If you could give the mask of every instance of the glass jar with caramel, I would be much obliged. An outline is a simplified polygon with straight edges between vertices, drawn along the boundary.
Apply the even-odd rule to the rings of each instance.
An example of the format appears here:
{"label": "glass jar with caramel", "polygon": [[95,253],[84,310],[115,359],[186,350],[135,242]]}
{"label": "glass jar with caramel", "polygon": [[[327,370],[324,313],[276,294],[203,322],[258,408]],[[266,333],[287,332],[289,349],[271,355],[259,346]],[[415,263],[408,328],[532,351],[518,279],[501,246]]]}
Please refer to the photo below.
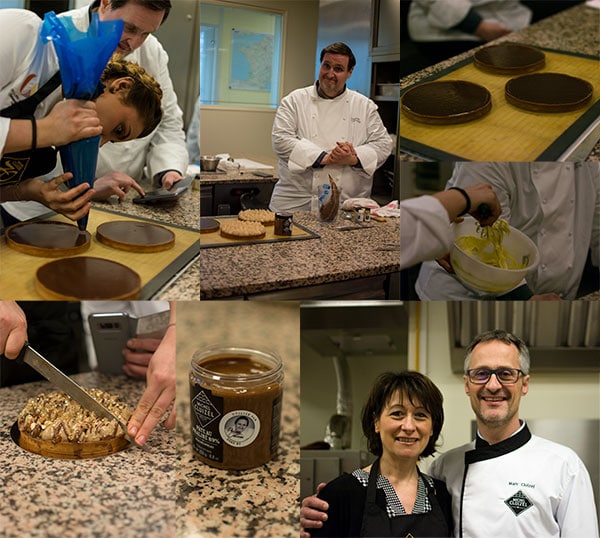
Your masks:
{"label": "glass jar with caramel", "polygon": [[195,456],[204,463],[222,469],[242,470],[257,467],[269,461],[278,452],[283,384],[283,363],[275,353],[239,347],[212,347],[194,353],[191,363],[190,382],[191,422],[192,448]]}

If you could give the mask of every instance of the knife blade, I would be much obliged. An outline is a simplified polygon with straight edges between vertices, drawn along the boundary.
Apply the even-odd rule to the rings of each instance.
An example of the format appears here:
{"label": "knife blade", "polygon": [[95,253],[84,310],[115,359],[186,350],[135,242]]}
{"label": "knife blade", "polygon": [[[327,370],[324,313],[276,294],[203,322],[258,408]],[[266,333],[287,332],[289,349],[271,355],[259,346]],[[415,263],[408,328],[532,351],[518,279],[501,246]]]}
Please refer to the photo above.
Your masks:
{"label": "knife blade", "polygon": [[71,397],[83,407],[95,413],[97,416],[111,420],[115,420],[123,430],[126,438],[130,443],[135,444],[134,440],[127,432],[127,426],[121,418],[116,415],[86,392],[81,386],[72,379],[66,375],[26,343],[16,361],[24,362],[33,368],[49,381]]}

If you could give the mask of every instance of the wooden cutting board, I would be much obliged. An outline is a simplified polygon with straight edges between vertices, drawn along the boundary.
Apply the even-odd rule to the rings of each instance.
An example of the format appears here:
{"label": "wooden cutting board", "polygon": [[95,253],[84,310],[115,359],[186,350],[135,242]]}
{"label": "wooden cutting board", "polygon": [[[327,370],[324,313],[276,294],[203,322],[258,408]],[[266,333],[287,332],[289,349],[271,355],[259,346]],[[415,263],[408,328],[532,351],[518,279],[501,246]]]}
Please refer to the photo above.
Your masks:
{"label": "wooden cutting board", "polygon": [[[265,226],[266,232],[265,236],[258,239],[236,239],[223,237],[218,230],[213,232],[203,233],[200,236],[200,248],[221,247],[242,245],[286,241],[302,239],[320,238],[318,235],[305,227],[294,222],[292,226],[292,236],[284,236],[274,235],[274,225]],[[230,219],[237,219],[237,216],[227,216],[223,217],[210,217],[220,223]]]}
{"label": "wooden cutting board", "polygon": [[[84,255],[115,261],[125,265],[139,274],[142,281],[142,288],[140,299],[149,299],[179,271],[199,253],[198,247],[199,231],[160,222],[155,222],[175,232],[175,243],[171,249],[160,252],[148,253],[129,252],[116,249],[101,243],[95,237],[96,228],[101,224],[113,220],[152,221],[137,217],[129,217],[122,214],[97,208],[91,208],[87,229],[92,235],[91,245]],[[28,255],[14,250],[7,245],[4,235],[0,241],[1,254],[0,259],[0,297],[4,300],[42,300],[35,288],[35,274],[38,268],[46,263],[55,259]],[[57,215],[48,220],[67,221],[65,217]]]}
{"label": "wooden cutting board", "polygon": [[538,72],[560,72],[587,80],[594,86],[594,94],[591,103],[583,109],[565,113],[538,113],[521,110],[507,103],[504,94],[504,86],[511,76],[494,74],[482,71],[474,66],[472,57],[419,83],[434,80],[465,80],[485,86],[492,95],[492,109],[488,115],[470,123],[444,126],[419,124],[400,113],[400,146],[402,151],[419,155],[436,160],[512,161],[557,160],[585,131],[600,116],[600,62],[594,58],[541,49],[546,55],[546,66]]}

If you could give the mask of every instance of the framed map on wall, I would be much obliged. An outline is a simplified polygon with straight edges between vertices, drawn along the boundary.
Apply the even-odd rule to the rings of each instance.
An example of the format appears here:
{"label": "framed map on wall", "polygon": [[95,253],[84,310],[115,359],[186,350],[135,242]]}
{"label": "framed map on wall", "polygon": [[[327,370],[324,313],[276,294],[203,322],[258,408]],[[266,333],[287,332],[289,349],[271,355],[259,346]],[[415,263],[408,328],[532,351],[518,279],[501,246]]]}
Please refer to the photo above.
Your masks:
{"label": "framed map on wall", "polygon": [[231,60],[230,89],[265,91],[270,92],[271,88],[272,74],[274,36],[271,34],[242,31],[234,28],[232,32],[232,49]]}

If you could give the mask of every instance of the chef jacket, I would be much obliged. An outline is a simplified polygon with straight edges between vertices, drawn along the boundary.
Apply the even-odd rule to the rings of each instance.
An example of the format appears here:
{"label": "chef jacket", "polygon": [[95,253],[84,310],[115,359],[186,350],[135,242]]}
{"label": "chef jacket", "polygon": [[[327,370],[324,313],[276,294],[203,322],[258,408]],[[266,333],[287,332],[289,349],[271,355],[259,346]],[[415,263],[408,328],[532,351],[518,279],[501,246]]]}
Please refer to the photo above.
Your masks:
{"label": "chef jacket", "polygon": [[447,211],[438,199],[432,196],[422,196],[400,202],[401,214],[400,247],[400,268],[404,269],[426,260],[433,260],[441,257],[448,253],[454,240],[454,236]]}
{"label": "chef jacket", "polygon": [[[155,36],[149,35],[141,46],[129,54],[125,59],[140,65],[159,83],[163,93],[162,102],[163,116],[159,125],[151,134],[143,138],[119,143],[107,143],[100,148],[96,172],[97,178],[114,171],[123,172],[137,181],[142,180],[144,176],[154,179],[164,171],[173,170],[185,174],[188,164],[188,156],[183,128],[183,118],[168,70],[168,55]],[[3,206],[10,214],[20,220],[25,220],[48,212],[48,208],[36,202],[8,202]],[[71,17],[76,27],[82,31],[87,31],[90,21],[90,7],[84,7],[62,13],[58,17],[66,16]],[[50,179],[63,173],[60,165],[46,177]]]}
{"label": "chef jacket", "polygon": [[479,437],[476,441],[449,451],[435,460],[428,471],[430,475],[445,482],[452,499],[455,524],[455,536],[460,538],[501,537],[521,538],[558,537],[565,538],[598,537],[598,523],[591,480],[583,463],[574,451],[567,447],[531,434],[525,424],[515,435],[492,446]]}
{"label": "chef jacket", "polygon": [[448,41],[453,40],[477,41],[481,40],[472,33],[464,32],[456,28],[467,16],[472,8],[483,20],[494,21],[513,31],[521,30],[530,24],[531,16],[531,11],[517,0],[412,0],[408,17],[408,29],[411,40],[419,42]]}
{"label": "chef jacket", "polygon": [[[0,75],[0,110],[4,110],[15,103],[23,101],[32,95],[49,80],[59,69],[57,58],[51,45],[44,45],[39,36],[42,21],[36,14],[28,10],[2,9],[0,13]],[[61,98],[61,87],[55,90],[38,105],[33,115],[37,118],[43,118]],[[8,135],[11,121],[9,117],[0,117],[0,156],[5,154],[4,149]],[[0,171],[0,185],[6,180],[10,174]]]}
{"label": "chef jacket", "polygon": [[[317,94],[316,84],[292,92],[283,99],[277,111],[272,130],[272,145],[279,158],[278,171],[280,177],[273,190],[270,206],[273,211],[311,210],[311,201],[316,199],[317,184],[328,183],[328,175],[332,176],[341,189],[341,200],[370,196],[374,171],[383,164],[392,151],[392,142],[377,111],[377,107],[370,99],[355,91],[347,89],[334,99],[324,99]],[[329,165],[322,168],[313,166],[322,153],[332,151],[337,141],[351,142],[355,148],[361,167]]]}
{"label": "chef jacket", "polygon": [[[456,186],[464,187],[482,182],[490,184],[498,197],[502,208],[501,218],[533,240],[539,248],[540,259],[537,268],[526,275],[526,282],[534,294],[557,292],[564,299],[575,299],[589,250],[593,264],[598,267],[600,258],[600,163],[496,163],[457,163],[447,187]],[[415,288],[421,300],[457,300],[486,298],[486,294],[467,289],[455,276],[449,274],[435,262],[424,262],[421,267]]]}

